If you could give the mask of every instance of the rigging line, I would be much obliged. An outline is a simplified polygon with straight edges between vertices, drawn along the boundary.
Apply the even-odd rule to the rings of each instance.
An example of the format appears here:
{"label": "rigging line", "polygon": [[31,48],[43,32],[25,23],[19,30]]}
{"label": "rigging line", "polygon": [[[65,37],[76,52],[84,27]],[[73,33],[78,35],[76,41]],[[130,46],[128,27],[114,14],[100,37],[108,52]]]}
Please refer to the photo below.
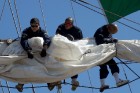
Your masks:
{"label": "rigging line", "polygon": [[[107,17],[104,10],[102,10],[102,13],[106,16],[104,16],[107,23],[109,23],[107,19]],[[100,7],[103,9],[102,4],[101,6],[100,0],[97,0]]]}
{"label": "rigging line", "polygon": [[76,26],[77,24],[76,15],[75,14],[73,6],[72,1],[70,0],[72,10],[75,21]]}
{"label": "rigging line", "polygon": [[[1,87],[2,91],[2,93],[4,93],[3,87]],[[0,86],[2,86],[1,80],[0,82]]]}
{"label": "rigging line", "polygon": [[14,4],[16,12],[16,14],[18,19],[18,23],[20,30],[20,34],[22,32],[21,29],[20,19],[18,13],[17,5],[16,4],[16,0],[14,0]]}
{"label": "rigging line", "polygon": [[16,21],[14,16],[14,12],[13,12],[10,0],[8,0],[8,1],[10,8],[10,9],[14,23],[16,30],[16,31],[18,35],[18,37],[20,37],[20,33],[18,31],[17,24],[16,26]]}
{"label": "rigging line", "polygon": [[45,18],[45,17],[43,9],[41,0],[39,0],[40,7],[43,19],[45,29],[48,34],[46,23]]}
{"label": "rigging line", "polygon": [[[130,63],[126,62],[122,63],[123,62],[117,62],[116,64],[125,64],[123,63],[128,64],[134,64],[134,63]],[[134,62],[136,63],[140,64],[138,62]],[[110,65],[114,65],[115,64],[110,64]]]}
{"label": "rigging line", "polygon": [[10,90],[8,82],[6,80],[6,84],[8,88],[8,92],[11,93]]}
{"label": "rigging line", "polygon": [[[95,10],[84,5],[75,1],[76,0],[71,0],[74,2],[88,9],[90,9],[90,10],[95,12],[101,15],[105,16],[106,15]],[[121,24],[134,30],[140,32],[140,30],[134,28],[119,21],[115,21]]]}
{"label": "rigging line", "polygon": [[[126,74],[126,72],[123,66],[124,65],[121,65],[123,69],[123,70],[126,80],[128,80],[128,78]],[[116,54],[116,58],[117,56],[118,51],[116,45],[116,44],[115,42]],[[132,90],[129,83],[128,82],[129,89],[131,93],[132,93]],[[121,62],[124,62],[121,60],[120,58]]]}
{"label": "rigging line", "polygon": [[3,5],[0,17],[0,21],[1,21],[4,10],[6,2],[6,0],[5,0]]}
{"label": "rigging line", "polygon": [[111,12],[102,8],[100,8],[94,5],[82,0],[77,0],[79,1],[89,5],[101,10],[102,10],[109,13],[118,17],[126,20],[136,24],[139,25],[140,25],[140,23],[134,21],[124,17],[113,12]]}
{"label": "rigging line", "polygon": [[[79,86],[77,87],[87,88],[100,89],[100,88],[95,87],[83,86]],[[129,84],[139,79],[140,79],[140,78],[137,78],[129,82]],[[118,87],[110,87],[109,89],[120,88]],[[67,83],[65,84],[70,85],[71,85],[73,84]]]}
{"label": "rigging line", "polygon": [[121,24],[130,28],[136,31],[140,32],[140,30],[134,28],[126,24],[119,21],[115,21]]}
{"label": "rigging line", "polygon": [[133,72],[136,76],[140,78],[140,76],[128,66],[121,60],[117,57],[116,58],[122,62],[126,67],[128,67],[129,70]]}
{"label": "rigging line", "polygon": [[[23,89],[38,88],[42,88],[47,87],[49,86],[35,86],[33,87],[24,87]],[[88,88],[99,89],[101,88],[95,87],[83,86],[77,86],[79,87]],[[14,87],[6,86],[0,86],[1,87],[7,88],[16,89],[14,85]],[[132,80],[128,82],[131,83],[139,79],[140,79],[138,76],[137,78],[136,78]],[[65,83],[60,83],[66,85],[71,85],[73,84],[67,82]],[[119,88],[117,87],[111,87],[108,89]]]}
{"label": "rigging line", "polygon": [[62,90],[58,88],[57,89],[57,93],[62,93]]}
{"label": "rigging line", "polygon": [[[126,74],[126,72],[122,65],[121,65],[123,69],[123,70],[126,80],[128,80],[128,78]],[[115,42],[116,55],[115,56],[117,57],[118,50]],[[132,90],[129,83],[128,82],[129,89],[131,93],[132,93]],[[121,62],[123,61],[121,60],[120,58]],[[112,39],[113,39],[113,38],[112,37]]]}
{"label": "rigging line", "polygon": [[[126,78],[127,81],[128,79],[128,78],[126,74],[126,72],[123,66],[124,65],[121,65],[123,69],[124,74]],[[130,84],[128,82],[129,89],[131,93],[132,93],[132,90]]]}
{"label": "rigging line", "polygon": [[32,89],[33,93],[35,93],[34,85],[32,83],[31,86],[32,84]]}
{"label": "rigging line", "polygon": [[[90,83],[91,87],[93,87],[90,76],[89,71],[90,70],[87,70],[88,76]],[[92,93],[94,93],[93,89],[92,88]]]}
{"label": "rigging line", "polygon": [[[140,64],[138,62],[126,61],[123,62],[126,64],[132,64],[137,63]],[[124,64],[121,62],[117,62],[117,64]]]}

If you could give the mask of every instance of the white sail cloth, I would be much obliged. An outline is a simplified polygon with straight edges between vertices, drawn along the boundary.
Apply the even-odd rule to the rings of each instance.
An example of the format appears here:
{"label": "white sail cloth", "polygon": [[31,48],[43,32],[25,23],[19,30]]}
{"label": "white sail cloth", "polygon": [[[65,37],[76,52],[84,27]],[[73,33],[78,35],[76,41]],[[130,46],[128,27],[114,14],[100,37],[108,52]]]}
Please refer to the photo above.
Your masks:
{"label": "white sail cloth", "polygon": [[[0,78],[2,78],[10,81],[22,83],[31,83],[29,82],[38,83],[53,82],[55,81],[62,80],[84,71],[90,68],[106,62],[110,60],[112,58],[117,55],[117,57],[128,60],[132,60],[135,61],[140,62],[140,40],[119,40],[119,41],[116,45],[112,43],[99,45],[97,46],[92,38],[87,38],[82,40],[74,41],[70,41],[66,38],[60,35],[57,35],[52,38],[52,42],[50,46],[47,51],[48,55],[45,57],[40,57],[40,54],[39,54],[42,49],[43,39],[39,37],[32,38],[28,40],[29,44],[32,48],[34,53],[34,57],[35,58],[31,59],[28,58],[26,53],[22,48],[19,42],[20,41],[16,41],[9,45],[9,46],[2,42],[0,44]],[[117,48],[117,52],[116,51]]]}

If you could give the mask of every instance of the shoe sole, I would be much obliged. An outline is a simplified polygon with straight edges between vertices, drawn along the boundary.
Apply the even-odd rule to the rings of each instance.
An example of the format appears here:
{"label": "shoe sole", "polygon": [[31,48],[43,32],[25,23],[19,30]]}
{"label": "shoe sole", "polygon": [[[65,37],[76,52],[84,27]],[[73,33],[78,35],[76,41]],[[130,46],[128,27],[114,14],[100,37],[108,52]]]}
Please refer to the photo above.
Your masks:
{"label": "shoe sole", "polygon": [[127,82],[118,86],[116,87],[120,87],[125,85],[129,83],[130,82]]}
{"label": "shoe sole", "polygon": [[78,86],[74,86],[74,84],[71,89],[71,90],[75,91],[76,90]]}
{"label": "shoe sole", "polygon": [[79,81],[77,84],[72,84],[72,86],[71,90],[75,91],[79,85]]}
{"label": "shoe sole", "polygon": [[109,86],[107,86],[105,87],[100,89],[100,92],[102,92],[107,89],[109,89]]}
{"label": "shoe sole", "polygon": [[23,87],[17,85],[16,88],[19,92],[23,92]]}

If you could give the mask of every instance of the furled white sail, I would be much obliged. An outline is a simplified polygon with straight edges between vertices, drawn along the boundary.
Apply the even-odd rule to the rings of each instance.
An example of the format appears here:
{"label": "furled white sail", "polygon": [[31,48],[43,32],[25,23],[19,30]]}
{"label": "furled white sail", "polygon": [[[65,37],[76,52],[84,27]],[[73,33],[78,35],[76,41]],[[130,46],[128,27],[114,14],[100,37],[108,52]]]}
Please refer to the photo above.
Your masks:
{"label": "furled white sail", "polygon": [[117,57],[128,60],[132,60],[135,61],[140,62],[140,40],[119,40],[119,41],[116,45],[112,43],[108,44],[96,45],[93,38],[88,38],[76,41],[69,41],[67,38],[60,35],[56,35],[52,38],[52,42],[50,46],[47,51],[48,55],[45,57],[41,57],[39,53],[40,53],[41,49],[42,49],[43,39],[39,37],[35,37],[28,40],[29,45],[32,47],[34,53],[34,57],[35,58],[31,59],[28,58],[26,53],[22,48],[19,41],[16,41],[9,45],[3,42],[0,42],[0,78],[1,78],[15,82],[26,83],[32,83],[30,82],[39,83],[52,82],[65,79],[79,73],[84,71],[90,68],[106,62],[113,58],[117,53]]}

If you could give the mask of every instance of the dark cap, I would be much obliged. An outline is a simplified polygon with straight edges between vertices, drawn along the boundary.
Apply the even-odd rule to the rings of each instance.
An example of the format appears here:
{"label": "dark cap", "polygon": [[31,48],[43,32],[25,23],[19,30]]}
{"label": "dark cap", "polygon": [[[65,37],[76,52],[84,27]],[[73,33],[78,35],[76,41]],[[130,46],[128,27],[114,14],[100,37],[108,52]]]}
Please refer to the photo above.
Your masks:
{"label": "dark cap", "polygon": [[35,24],[39,24],[39,19],[37,18],[33,18],[30,20],[30,24],[37,23]]}

